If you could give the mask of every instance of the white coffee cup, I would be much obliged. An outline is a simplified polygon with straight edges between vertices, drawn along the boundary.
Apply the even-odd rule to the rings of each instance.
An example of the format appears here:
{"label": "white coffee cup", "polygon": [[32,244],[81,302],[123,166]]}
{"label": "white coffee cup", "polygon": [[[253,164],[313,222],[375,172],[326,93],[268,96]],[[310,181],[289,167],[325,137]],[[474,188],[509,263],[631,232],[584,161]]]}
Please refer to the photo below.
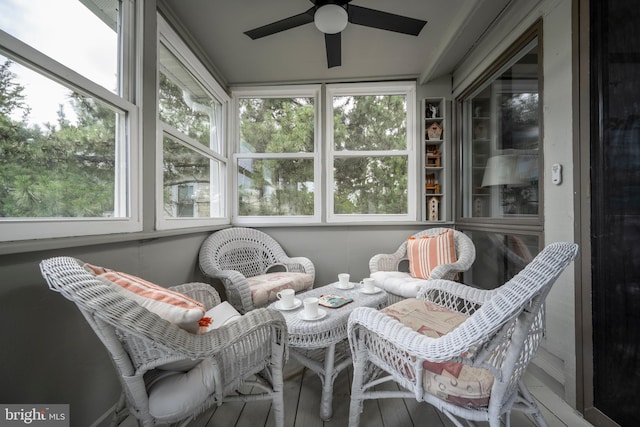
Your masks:
{"label": "white coffee cup", "polygon": [[304,313],[306,317],[311,319],[318,317],[318,313],[319,299],[315,297],[308,297],[303,300],[304,308]]}
{"label": "white coffee cup", "polygon": [[295,291],[292,289],[285,289],[277,293],[277,297],[280,301],[280,304],[282,308],[289,308],[293,306],[294,305],[294,301]]}
{"label": "white coffee cup", "polygon": [[340,287],[347,288],[345,287],[349,287],[349,284],[350,274],[346,273],[342,273],[338,274],[339,283]]}
{"label": "white coffee cup", "polygon": [[366,292],[374,292],[375,290],[375,280],[372,278],[365,278],[362,280],[363,290]]}

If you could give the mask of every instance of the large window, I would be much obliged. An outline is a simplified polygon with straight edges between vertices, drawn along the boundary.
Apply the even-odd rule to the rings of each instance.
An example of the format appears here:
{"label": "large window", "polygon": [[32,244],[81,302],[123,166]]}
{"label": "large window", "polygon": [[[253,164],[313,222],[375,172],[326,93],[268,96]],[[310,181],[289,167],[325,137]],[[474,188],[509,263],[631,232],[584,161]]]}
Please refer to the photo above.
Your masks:
{"label": "large window", "polygon": [[328,222],[416,220],[415,203],[415,150],[414,146],[415,112],[415,85],[406,83],[387,83],[383,84],[358,84],[330,85],[327,89],[327,118],[328,208]]}
{"label": "large window", "polygon": [[488,220],[540,223],[539,195],[540,179],[538,171],[541,160],[542,115],[540,106],[539,51],[538,39],[534,38],[527,43],[507,62],[460,101],[462,137],[462,218]]}
{"label": "large window", "polygon": [[235,222],[242,223],[256,222],[261,223],[287,222],[298,223],[319,222],[321,192],[318,142],[319,126],[318,102],[320,90],[319,85],[282,88],[248,88],[234,92],[235,107],[237,114],[237,141],[235,159],[235,175],[236,191]]}
{"label": "large window", "polygon": [[537,23],[518,40],[457,99],[457,118],[460,138],[458,144],[461,163],[458,175],[461,180],[457,227],[472,236],[478,255],[472,268],[464,274],[465,282],[484,287],[500,285],[517,273],[536,255],[542,243],[543,228],[542,191],[542,132],[541,24]]}
{"label": "large window", "polygon": [[[320,86],[299,86],[239,89],[233,92],[237,114],[237,142],[235,159],[236,203],[234,223],[284,223],[390,221],[416,220],[415,199],[415,83],[402,82],[374,84],[332,84],[326,86],[325,109],[319,108]],[[320,123],[325,123],[324,132],[320,133]]]}
{"label": "large window", "polygon": [[135,3],[131,0],[63,0],[52,2],[45,0],[16,1],[0,2],[0,240],[5,241],[133,231],[141,229],[138,189],[139,140],[135,96]]}
{"label": "large window", "polygon": [[225,141],[228,96],[163,19],[159,17],[158,74],[158,180],[161,184],[158,192],[157,227],[161,229],[225,223],[230,222],[226,202],[227,162]]}

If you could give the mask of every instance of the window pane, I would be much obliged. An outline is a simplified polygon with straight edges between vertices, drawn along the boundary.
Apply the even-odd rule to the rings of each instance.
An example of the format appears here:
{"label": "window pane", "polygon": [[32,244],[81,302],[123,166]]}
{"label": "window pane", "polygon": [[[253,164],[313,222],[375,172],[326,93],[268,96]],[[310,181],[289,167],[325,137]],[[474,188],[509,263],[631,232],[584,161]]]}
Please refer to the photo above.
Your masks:
{"label": "window pane", "polygon": [[408,161],[406,156],[396,156],[394,157],[359,157],[337,158],[334,163],[334,214],[406,214],[408,204],[407,177]]}
{"label": "window pane", "polygon": [[471,96],[463,101],[463,153],[464,195],[463,217],[530,217],[539,215],[538,205],[539,181],[538,171],[541,123],[538,102],[538,65],[537,42],[533,41],[511,63]]}
{"label": "window pane", "polygon": [[407,112],[405,95],[370,95],[368,96],[333,96],[334,124],[334,147],[335,151],[348,150],[354,151],[389,150],[407,150]]}
{"label": "window pane", "polygon": [[[125,115],[92,98],[81,95],[25,68],[0,57],[0,139],[0,218],[19,218],[120,217],[126,216],[126,195],[124,190],[115,191],[123,182],[119,178],[121,171],[127,170],[127,165],[119,163],[117,155],[124,147],[119,147],[117,136],[125,133],[118,130],[125,125]],[[46,100],[35,98],[24,89],[28,85],[34,85],[47,94]],[[20,75],[14,74],[13,69],[19,70]]]}
{"label": "window pane", "polygon": [[12,119],[23,122],[25,126],[37,127],[43,129],[60,128],[61,124],[69,122],[77,126],[82,111],[81,106],[73,96],[72,90],[18,63],[11,61],[6,56],[0,55],[0,67],[2,67],[2,80],[7,82],[9,86],[5,88],[0,88],[0,93],[6,100],[0,99],[0,103],[5,113],[9,113]]}
{"label": "window pane", "polygon": [[0,4],[0,29],[28,44],[48,56],[115,93],[118,93],[119,40],[117,31],[120,11],[120,0],[27,0],[3,0]]}
{"label": "window pane", "polygon": [[246,216],[310,216],[314,214],[314,159],[238,159],[238,168],[239,216]]}
{"label": "window pane", "polygon": [[240,132],[240,142],[239,151],[246,153],[285,153],[314,152],[315,116],[314,97],[300,97],[298,98],[239,98]]}
{"label": "window pane", "polygon": [[484,289],[493,289],[507,282],[521,270],[537,255],[539,243],[537,236],[518,234],[510,234],[476,231],[464,231],[471,238],[476,248],[476,258],[471,268],[462,275],[464,283],[477,286]]}
{"label": "window pane", "polygon": [[[165,136],[164,141],[163,172],[164,218],[207,218],[221,215],[220,186],[221,167],[218,162],[212,161],[205,156]],[[211,181],[216,190],[212,198]]]}
{"label": "window pane", "polygon": [[159,87],[159,112],[160,120],[172,126],[207,147],[218,153],[222,153],[222,111],[221,104],[208,93],[186,68],[164,45],[160,44],[159,55],[160,78]]}

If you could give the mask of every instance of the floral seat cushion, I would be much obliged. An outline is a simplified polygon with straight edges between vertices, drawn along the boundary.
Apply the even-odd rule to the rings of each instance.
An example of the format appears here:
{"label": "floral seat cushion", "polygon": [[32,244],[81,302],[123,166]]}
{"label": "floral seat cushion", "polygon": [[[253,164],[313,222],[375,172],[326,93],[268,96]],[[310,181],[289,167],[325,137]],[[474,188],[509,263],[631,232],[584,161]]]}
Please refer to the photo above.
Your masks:
{"label": "floral seat cushion", "polygon": [[312,276],[306,273],[294,272],[275,272],[247,278],[251,292],[254,306],[258,307],[266,305],[276,300],[278,292],[284,289],[292,289],[297,293],[311,287],[313,282]]}
{"label": "floral seat cushion", "polygon": [[[463,406],[479,407],[488,405],[490,394],[494,379],[493,375],[487,370],[468,366],[455,362],[432,362],[426,361],[422,364],[424,369],[423,386],[425,391],[451,403]],[[413,298],[409,298],[389,306],[382,311],[405,325],[422,334],[433,338],[437,338],[446,334],[454,329],[466,320],[466,316],[433,303]]]}

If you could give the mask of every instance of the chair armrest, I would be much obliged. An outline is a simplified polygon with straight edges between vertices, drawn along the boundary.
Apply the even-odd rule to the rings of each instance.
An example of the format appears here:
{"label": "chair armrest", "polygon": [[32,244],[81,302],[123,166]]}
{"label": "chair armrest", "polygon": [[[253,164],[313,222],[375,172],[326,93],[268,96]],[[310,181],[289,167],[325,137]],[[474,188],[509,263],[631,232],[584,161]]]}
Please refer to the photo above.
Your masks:
{"label": "chair armrest", "polygon": [[398,266],[402,260],[407,258],[396,253],[394,254],[379,254],[375,255],[370,259],[369,264],[370,274],[374,273],[378,271],[398,271]]}
{"label": "chair armrest", "polygon": [[246,277],[240,272],[233,270],[210,270],[208,271],[202,271],[205,275],[213,279],[217,279],[221,281],[225,289],[227,299],[231,305],[235,308],[242,314],[253,310],[254,308],[250,287]]}
{"label": "chair armrest", "polygon": [[306,257],[286,257],[278,261],[283,264],[287,267],[288,271],[297,272],[301,272],[306,273],[312,276],[315,282],[315,269],[314,265],[310,259]]}
{"label": "chair armrest", "polygon": [[[225,349],[238,343],[245,351],[249,353],[266,345],[277,345],[286,350],[288,339],[286,323],[281,313],[274,310],[262,309],[256,309],[232,322],[217,329],[212,330],[204,334],[192,334],[146,310],[139,306],[131,305],[130,315],[136,320],[128,323],[128,327],[124,331],[129,348],[135,348],[136,365],[146,370],[151,369],[169,362],[184,359],[204,359],[214,357]],[[122,321],[110,321],[112,325]]]}
{"label": "chair armrest", "polygon": [[170,287],[169,289],[183,294],[203,304],[207,310],[221,303],[221,299],[217,291],[209,284],[197,282],[190,282],[192,283],[187,283]]}
{"label": "chair armrest", "polygon": [[272,328],[277,331],[280,337],[284,343],[288,342],[287,325],[283,315],[279,311],[266,308],[258,308],[241,316],[232,322],[201,335],[194,335],[198,339],[202,339],[206,344],[201,350],[205,353],[214,353],[240,340],[254,331],[259,329]]}
{"label": "chair armrest", "polygon": [[413,364],[418,360],[427,360],[435,362],[456,361],[460,360],[459,356],[467,349],[462,346],[456,346],[448,345],[444,337],[432,338],[421,334],[404,325],[394,318],[380,311],[367,307],[358,307],[350,314],[348,322],[348,335],[353,357],[354,363],[361,363],[358,359],[368,352],[376,353],[380,358],[392,360],[397,357],[405,360],[401,363]]}
{"label": "chair armrest", "polygon": [[467,315],[473,314],[484,302],[488,300],[494,295],[495,291],[480,289],[449,280],[428,280],[418,291],[417,298],[429,301]]}

